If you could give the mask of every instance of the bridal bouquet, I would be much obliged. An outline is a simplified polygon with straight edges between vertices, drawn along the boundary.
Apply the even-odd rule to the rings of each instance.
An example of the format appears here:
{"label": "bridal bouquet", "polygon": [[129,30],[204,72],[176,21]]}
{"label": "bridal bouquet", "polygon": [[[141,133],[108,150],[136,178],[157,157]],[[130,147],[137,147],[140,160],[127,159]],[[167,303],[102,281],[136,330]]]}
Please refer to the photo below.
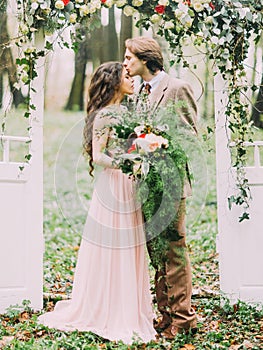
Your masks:
{"label": "bridal bouquet", "polygon": [[[178,234],[175,230],[173,224],[176,219],[176,214],[175,203],[179,201],[182,195],[186,173],[186,167],[187,157],[183,149],[180,144],[182,142],[176,136],[176,132],[175,128],[171,129],[166,121],[171,121],[171,111],[167,110],[160,111],[157,113],[149,113],[149,111],[125,111],[118,123],[114,125],[114,129],[115,137],[119,140],[122,146],[117,158],[118,165],[123,173],[127,174],[135,180],[137,186],[139,198],[142,204],[142,210],[144,217],[147,240],[151,240],[152,249],[156,258],[155,265],[161,261],[168,243],[168,239],[179,239]],[[173,113],[172,120],[176,120]]]}

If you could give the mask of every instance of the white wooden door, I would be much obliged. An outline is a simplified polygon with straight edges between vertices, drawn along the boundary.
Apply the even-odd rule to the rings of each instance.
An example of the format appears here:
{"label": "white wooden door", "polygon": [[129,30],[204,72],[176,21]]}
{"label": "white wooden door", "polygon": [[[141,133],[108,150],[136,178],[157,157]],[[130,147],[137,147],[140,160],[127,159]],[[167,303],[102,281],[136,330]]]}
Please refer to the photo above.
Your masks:
{"label": "white wooden door", "polygon": [[231,166],[230,153],[228,147],[228,134],[224,112],[227,99],[227,95],[224,89],[224,83],[220,76],[216,76],[214,85],[215,89],[216,134],[216,150],[218,213],[218,241],[220,284],[221,291],[234,303],[238,300],[250,302],[263,303],[263,256],[262,252],[263,246],[263,227],[262,223],[263,217],[263,160],[260,159],[260,147],[263,151],[263,141],[256,141],[253,143],[247,143],[246,147],[252,147],[254,151],[254,161],[252,166],[246,168],[246,172],[252,196],[249,209],[250,219],[239,223],[238,219],[242,212],[242,208],[235,206],[229,211],[227,198],[235,192],[235,170]]}
{"label": "white wooden door", "polygon": [[[23,153],[20,161],[13,162],[9,150],[11,144],[17,142],[27,143],[29,137],[1,136],[0,140],[2,152],[2,156],[0,159],[0,312],[3,313],[8,306],[16,304],[21,304],[23,300],[31,300],[30,306],[35,309],[42,309],[43,263],[43,170],[43,119],[44,97],[44,58],[38,62],[38,77],[34,81],[34,87],[36,92],[32,98],[32,103],[36,106],[36,110],[32,114],[30,124],[32,128],[30,137],[32,141],[29,145],[29,152],[32,156],[29,164],[26,164],[23,172],[19,168],[24,165]],[[43,37],[39,37],[41,45],[44,41]]]}

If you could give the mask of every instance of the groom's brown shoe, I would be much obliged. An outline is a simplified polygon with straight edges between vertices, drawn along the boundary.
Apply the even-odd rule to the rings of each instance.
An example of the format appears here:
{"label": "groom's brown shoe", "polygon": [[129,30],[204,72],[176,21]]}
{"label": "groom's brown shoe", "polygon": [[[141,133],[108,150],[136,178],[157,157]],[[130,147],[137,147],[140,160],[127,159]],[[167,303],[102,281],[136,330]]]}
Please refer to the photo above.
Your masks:
{"label": "groom's brown shoe", "polygon": [[197,328],[192,328],[188,329],[180,328],[172,324],[170,324],[161,334],[161,336],[165,338],[165,339],[172,340],[179,334],[183,333],[188,334],[190,333],[195,334],[197,333]]}
{"label": "groom's brown shoe", "polygon": [[165,338],[165,339],[172,340],[177,336],[177,334],[182,333],[183,333],[184,330],[177,327],[171,324],[161,333],[161,336]]}
{"label": "groom's brown shoe", "polygon": [[159,320],[154,320],[154,327],[157,332],[160,333],[166,329],[170,324],[171,323],[171,319],[169,315],[164,314]]}

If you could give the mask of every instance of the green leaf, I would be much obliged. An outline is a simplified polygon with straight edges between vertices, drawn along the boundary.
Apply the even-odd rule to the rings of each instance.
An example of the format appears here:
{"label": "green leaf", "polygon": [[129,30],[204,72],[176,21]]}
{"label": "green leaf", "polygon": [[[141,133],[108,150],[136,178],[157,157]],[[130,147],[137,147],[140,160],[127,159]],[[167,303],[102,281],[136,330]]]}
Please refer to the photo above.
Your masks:
{"label": "green leaf", "polygon": [[30,154],[28,154],[24,156],[27,161],[29,161],[32,157],[32,155]]}
{"label": "green leaf", "polygon": [[249,220],[250,218],[249,213],[245,212],[239,217],[239,222],[241,222],[245,220]]}
{"label": "green leaf", "polygon": [[49,42],[50,41],[46,41],[45,45],[45,49],[49,50],[53,50],[53,43]]}

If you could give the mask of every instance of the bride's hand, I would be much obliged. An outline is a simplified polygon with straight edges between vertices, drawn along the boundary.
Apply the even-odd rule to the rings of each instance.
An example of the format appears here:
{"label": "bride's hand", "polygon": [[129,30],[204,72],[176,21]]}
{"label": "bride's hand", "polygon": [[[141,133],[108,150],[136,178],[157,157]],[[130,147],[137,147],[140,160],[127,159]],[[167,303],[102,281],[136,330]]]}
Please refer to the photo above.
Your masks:
{"label": "bride's hand", "polygon": [[112,164],[114,168],[119,169],[120,168],[119,164],[120,166],[120,159],[118,158],[114,158]]}

